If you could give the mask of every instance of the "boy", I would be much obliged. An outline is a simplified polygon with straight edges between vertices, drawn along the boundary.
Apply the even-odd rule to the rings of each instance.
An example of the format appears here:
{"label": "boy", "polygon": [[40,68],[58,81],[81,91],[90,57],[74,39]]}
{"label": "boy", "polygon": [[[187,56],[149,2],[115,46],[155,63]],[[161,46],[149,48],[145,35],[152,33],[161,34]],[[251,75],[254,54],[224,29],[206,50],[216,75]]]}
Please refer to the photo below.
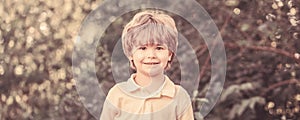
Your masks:
{"label": "boy", "polygon": [[122,34],[122,44],[124,52],[130,62],[130,67],[136,71],[126,82],[119,83],[110,89],[105,101],[100,119],[103,120],[194,120],[192,107],[189,95],[182,87],[173,83],[164,73],[170,66],[173,57],[176,52],[178,43],[178,33],[173,19],[169,16],[158,11],[152,10],[148,10],[136,14],[130,22],[125,27]]}

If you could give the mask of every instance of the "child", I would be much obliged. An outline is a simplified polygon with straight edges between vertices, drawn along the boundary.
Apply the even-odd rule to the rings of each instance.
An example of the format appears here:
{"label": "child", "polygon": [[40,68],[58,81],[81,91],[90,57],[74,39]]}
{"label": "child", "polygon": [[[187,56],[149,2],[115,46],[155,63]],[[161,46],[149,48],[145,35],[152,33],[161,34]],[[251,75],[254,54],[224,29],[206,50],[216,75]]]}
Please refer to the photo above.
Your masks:
{"label": "child", "polygon": [[136,14],[133,18],[125,27],[122,34],[122,44],[124,52],[128,59],[129,59],[131,68],[137,72],[132,74],[130,78],[126,82],[122,82],[117,84],[111,88],[105,100],[100,120],[194,120],[192,107],[189,95],[188,94],[185,89],[178,85],[175,85],[164,73],[170,66],[173,57],[176,52],[178,43],[178,33],[173,19],[169,16],[159,11],[153,10],[147,10]]}

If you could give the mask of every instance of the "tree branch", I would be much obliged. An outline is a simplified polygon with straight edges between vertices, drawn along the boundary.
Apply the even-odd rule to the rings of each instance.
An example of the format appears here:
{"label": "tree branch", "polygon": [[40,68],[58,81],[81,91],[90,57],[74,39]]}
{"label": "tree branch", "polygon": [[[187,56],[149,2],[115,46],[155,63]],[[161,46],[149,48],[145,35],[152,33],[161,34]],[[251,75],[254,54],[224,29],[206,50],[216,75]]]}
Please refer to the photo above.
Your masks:
{"label": "tree branch", "polygon": [[300,83],[300,81],[296,79],[290,79],[288,80],[280,81],[280,82],[270,85],[268,88],[264,89],[260,96],[263,96],[267,94],[265,93],[269,93],[268,92],[275,89],[276,88],[280,87],[284,85],[291,84],[295,84]]}
{"label": "tree branch", "polygon": [[225,46],[231,48],[241,48],[239,49],[243,48],[255,50],[266,51],[271,52],[285,56],[290,58],[294,60],[298,63],[300,63],[300,59],[295,57],[294,54],[293,54],[289,52],[284,50],[271,47],[259,46],[243,46],[232,43],[225,43]]}

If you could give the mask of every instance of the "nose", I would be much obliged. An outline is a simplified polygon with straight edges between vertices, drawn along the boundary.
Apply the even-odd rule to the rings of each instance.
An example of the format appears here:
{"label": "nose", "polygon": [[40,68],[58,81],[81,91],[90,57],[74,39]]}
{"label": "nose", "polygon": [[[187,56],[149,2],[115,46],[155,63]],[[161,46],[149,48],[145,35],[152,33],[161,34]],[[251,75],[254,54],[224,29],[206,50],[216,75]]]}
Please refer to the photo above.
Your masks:
{"label": "nose", "polygon": [[150,49],[148,50],[147,50],[146,54],[147,58],[155,58],[156,56],[155,50]]}

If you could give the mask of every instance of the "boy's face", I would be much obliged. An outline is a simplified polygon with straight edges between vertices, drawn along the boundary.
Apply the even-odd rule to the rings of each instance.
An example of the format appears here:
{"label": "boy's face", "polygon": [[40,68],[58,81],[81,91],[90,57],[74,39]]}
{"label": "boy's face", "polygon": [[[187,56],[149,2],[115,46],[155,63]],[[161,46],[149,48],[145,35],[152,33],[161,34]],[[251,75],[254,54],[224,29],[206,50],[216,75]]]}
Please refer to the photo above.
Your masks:
{"label": "boy's face", "polygon": [[132,57],[128,58],[133,61],[138,75],[139,73],[150,76],[161,74],[162,74],[168,63],[171,59],[172,53],[171,53],[166,45],[156,44],[147,44],[145,45],[137,46],[135,50],[133,52]]}

